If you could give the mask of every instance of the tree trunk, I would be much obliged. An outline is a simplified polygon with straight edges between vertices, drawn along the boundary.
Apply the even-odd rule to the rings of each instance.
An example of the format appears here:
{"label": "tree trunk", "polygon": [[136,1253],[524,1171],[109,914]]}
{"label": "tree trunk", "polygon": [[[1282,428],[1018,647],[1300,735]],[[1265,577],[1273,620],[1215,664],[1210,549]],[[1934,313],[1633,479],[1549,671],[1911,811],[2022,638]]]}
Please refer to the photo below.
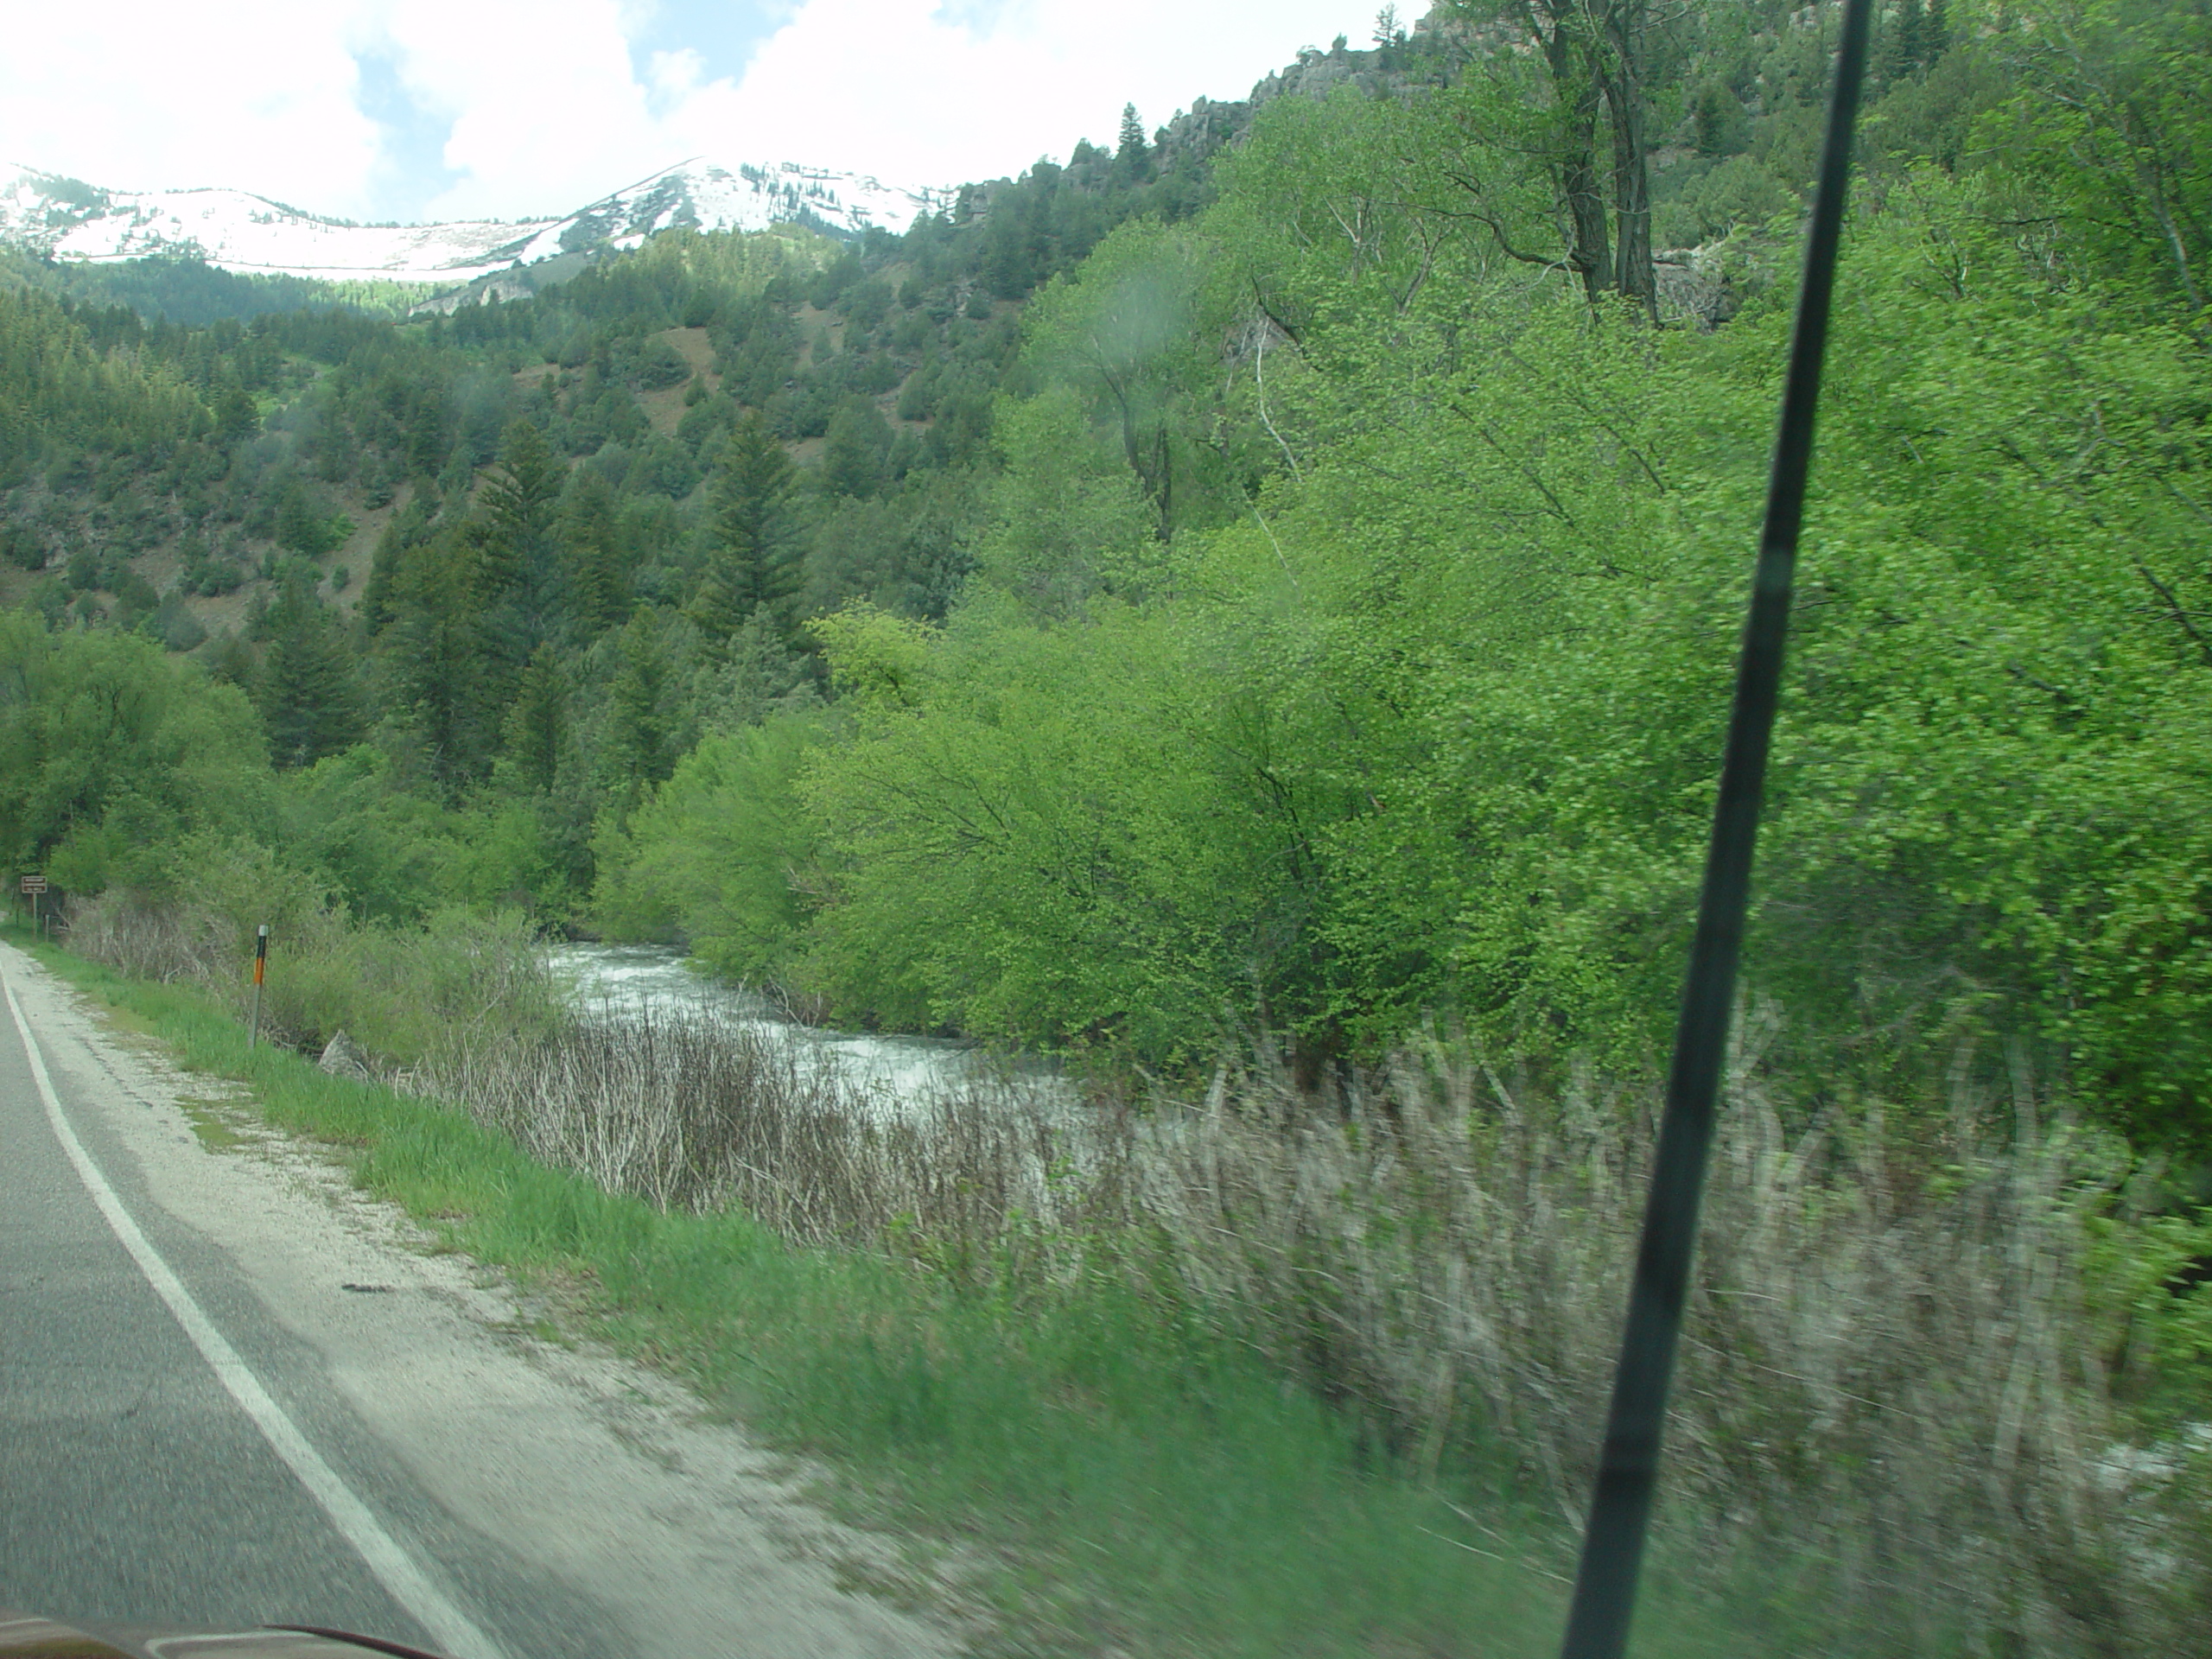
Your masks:
{"label": "tree trunk", "polygon": [[1638,302],[1653,322],[1657,321],[1656,283],[1651,241],[1651,213],[1643,78],[1646,0],[1614,0],[1605,13],[1609,60],[1605,84],[1613,135],[1614,204],[1618,239],[1614,281],[1621,294]]}
{"label": "tree trunk", "polygon": [[1569,261],[1592,302],[1613,285],[1614,271],[1609,248],[1607,214],[1596,162],[1596,120],[1602,92],[1594,49],[1596,42],[1580,36],[1576,25],[1582,20],[1578,0],[1546,0],[1547,29],[1532,16],[1527,21],[1540,39],[1562,112],[1562,147],[1559,160],[1559,181],[1569,219]]}

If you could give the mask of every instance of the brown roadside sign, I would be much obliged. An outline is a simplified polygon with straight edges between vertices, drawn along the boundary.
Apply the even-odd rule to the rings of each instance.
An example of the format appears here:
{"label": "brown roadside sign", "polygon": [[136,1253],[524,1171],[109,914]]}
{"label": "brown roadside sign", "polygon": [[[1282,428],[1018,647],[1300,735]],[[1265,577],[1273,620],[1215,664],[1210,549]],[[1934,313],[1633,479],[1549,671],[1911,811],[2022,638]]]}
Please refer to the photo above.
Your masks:
{"label": "brown roadside sign", "polygon": [[48,889],[48,879],[42,874],[25,874],[21,879],[21,887],[23,893],[33,895],[45,893]]}

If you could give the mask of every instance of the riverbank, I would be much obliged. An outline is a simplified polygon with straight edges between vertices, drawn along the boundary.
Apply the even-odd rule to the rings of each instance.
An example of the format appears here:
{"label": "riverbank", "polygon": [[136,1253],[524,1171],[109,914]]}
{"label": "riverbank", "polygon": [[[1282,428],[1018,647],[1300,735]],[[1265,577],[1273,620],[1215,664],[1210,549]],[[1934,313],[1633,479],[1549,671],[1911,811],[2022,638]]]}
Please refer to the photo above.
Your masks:
{"label": "riverbank", "polygon": [[[442,1243],[551,1297],[575,1332],[663,1367],[770,1442],[830,1460],[834,1507],[848,1520],[905,1538],[907,1572],[879,1587],[897,1595],[956,1593],[979,1629],[978,1650],[1058,1654],[1354,1655],[1456,1651],[1477,1630],[1487,1653],[1538,1655],[1553,1645],[1559,1598],[1544,1569],[1498,1559],[1502,1514],[1471,1526],[1457,1493],[1376,1471],[1355,1435],[1231,1341],[1144,1304],[1104,1276],[1078,1277],[1052,1300],[1002,1277],[963,1288],[865,1251],[791,1248],[741,1212],[663,1211],[528,1157],[512,1139],[435,1102],[322,1072],[302,1056],[265,1045],[250,1050],[241,1027],[191,988],[135,982],[57,949],[37,948],[41,962],[162,1043],[188,1069],[237,1082],[264,1121],[340,1158],[362,1190],[399,1205]],[[1541,1528],[1507,1547],[1557,1551]]]}
{"label": "riverbank", "polygon": [[[387,1020],[423,1043],[396,1104],[368,1116],[365,1179],[381,1181],[391,1135],[401,1199],[454,1229],[483,1227],[487,1258],[588,1288],[584,1315],[785,1444],[828,1455],[871,1513],[981,1552],[1020,1651],[1339,1654],[1457,1651],[1480,1629],[1489,1653],[1547,1651],[1596,1438],[1648,1154],[1649,1084],[1579,1073],[1550,1084],[1432,1037],[1316,1102],[1265,1051],[1225,1055],[1204,1101],[1098,1096],[1076,1114],[1023,1114],[997,1099],[956,1095],[887,1116],[728,1022],[578,1020],[531,944],[505,923],[452,918],[422,935],[346,934],[294,1018]],[[2111,1187],[2121,1147],[2079,1128],[2014,1048],[1961,1046],[1944,1103],[1845,1102],[1790,1128],[1777,1104],[1779,1011],[1748,1012],[1731,1063],[1676,1404],[1643,1652],[1974,1653],[2019,1634],[2023,1655],[2167,1654],[2212,1601],[2196,1452],[2145,1386],[2187,1389],[2199,1302],[2164,1289],[2208,1230],[2131,1222]],[[87,912],[76,943],[150,965],[200,925]],[[490,1138],[407,1152],[418,1114]],[[2084,1603],[2082,1582],[2126,1586]]]}

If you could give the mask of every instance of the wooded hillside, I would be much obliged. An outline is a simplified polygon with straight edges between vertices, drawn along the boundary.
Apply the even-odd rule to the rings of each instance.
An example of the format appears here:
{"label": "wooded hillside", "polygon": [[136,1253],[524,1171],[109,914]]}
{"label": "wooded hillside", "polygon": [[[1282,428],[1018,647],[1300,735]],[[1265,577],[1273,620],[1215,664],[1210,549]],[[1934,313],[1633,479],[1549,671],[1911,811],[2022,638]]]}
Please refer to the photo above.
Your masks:
{"label": "wooded hillside", "polygon": [[[156,901],[226,848],[270,847],[361,915],[404,922],[443,904],[522,905],[546,923],[665,940],[843,1020],[1096,1048],[1148,1066],[1198,1063],[1236,1033],[1282,1033],[1309,1077],[1376,1056],[1426,1020],[1460,1026],[1522,1065],[1648,1066],[1670,1018],[1762,478],[1835,7],[1459,3],[1287,68],[1257,108],[1215,105],[984,188],[899,238],[665,236],[529,299],[404,320],[187,267],[118,276],[18,264],[0,285],[0,533],[11,618],[0,686],[0,847],[79,895],[123,886]],[[1748,979],[1789,1033],[1773,1060],[1805,1114],[1839,1090],[1914,1092],[1980,1031],[2031,1044],[2094,1114],[2188,1166],[2212,1145],[2212,569],[2204,560],[2212,22],[2199,2],[1907,0],[1885,12],[1849,238]]]}

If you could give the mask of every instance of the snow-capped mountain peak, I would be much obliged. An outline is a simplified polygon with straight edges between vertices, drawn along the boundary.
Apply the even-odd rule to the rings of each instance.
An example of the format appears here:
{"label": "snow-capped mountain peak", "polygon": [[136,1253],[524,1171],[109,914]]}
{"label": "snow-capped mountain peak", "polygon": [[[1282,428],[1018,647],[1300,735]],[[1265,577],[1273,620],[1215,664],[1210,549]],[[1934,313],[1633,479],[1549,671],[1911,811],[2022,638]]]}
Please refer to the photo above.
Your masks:
{"label": "snow-capped mountain peak", "polygon": [[412,226],[362,226],[311,214],[240,190],[217,188],[143,192],[109,190],[23,167],[0,173],[0,240],[59,260],[111,263],[156,255],[191,256],[233,271],[287,274],[326,280],[372,279],[449,286],[572,251],[609,246],[632,248],[658,232],[681,226],[706,231],[758,231],[780,222],[800,222],[836,235],[855,235],[874,225],[898,232],[942,201],[946,193],[886,185],[873,178],[789,164],[727,166],[696,157],[610,194],[565,217],[516,222],[469,221]]}

